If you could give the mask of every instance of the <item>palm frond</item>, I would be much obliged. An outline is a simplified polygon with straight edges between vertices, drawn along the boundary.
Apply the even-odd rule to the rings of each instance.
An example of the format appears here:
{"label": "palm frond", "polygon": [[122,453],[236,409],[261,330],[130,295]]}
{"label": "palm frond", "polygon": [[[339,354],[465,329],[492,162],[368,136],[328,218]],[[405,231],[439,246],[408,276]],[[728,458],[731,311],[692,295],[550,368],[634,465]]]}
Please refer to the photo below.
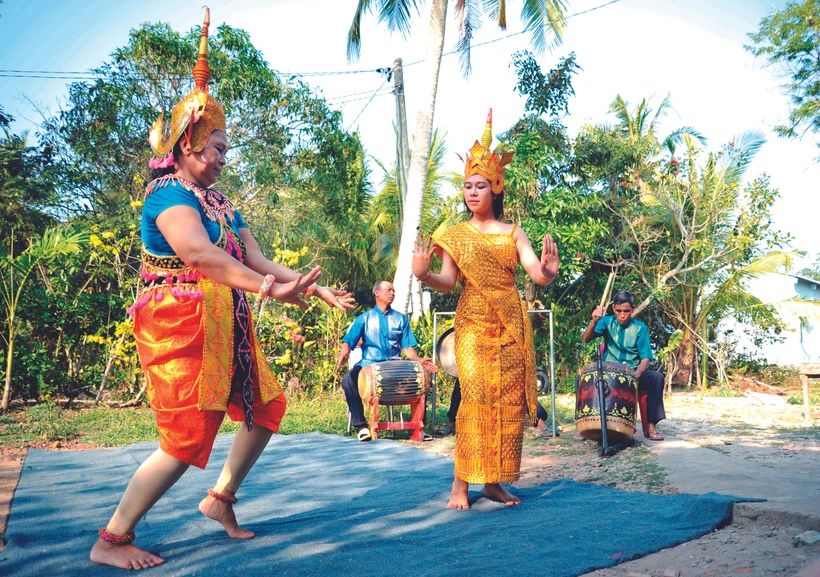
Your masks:
{"label": "palm frond", "polygon": [[419,8],[420,0],[379,0],[380,9],[379,14],[379,22],[387,25],[388,29],[391,33],[397,31],[404,36],[409,32],[413,16],[413,12],[415,9],[415,15],[419,15]]}
{"label": "palm frond", "polygon": [[471,69],[471,43],[474,31],[478,30],[481,25],[481,9],[479,4],[479,0],[457,0],[455,4],[455,16],[459,23],[459,39],[456,45],[455,51],[459,54],[460,65],[464,76],[469,76]]}
{"label": "palm frond", "polygon": [[525,30],[531,33],[531,45],[538,54],[542,54],[547,50],[558,46],[562,43],[567,24],[565,14],[567,6],[565,0],[524,0],[521,15]]}
{"label": "palm frond", "polygon": [[360,56],[361,44],[361,23],[362,17],[370,12],[373,0],[358,0],[356,10],[348,33],[347,42],[347,58],[348,62],[353,62],[358,60]]}

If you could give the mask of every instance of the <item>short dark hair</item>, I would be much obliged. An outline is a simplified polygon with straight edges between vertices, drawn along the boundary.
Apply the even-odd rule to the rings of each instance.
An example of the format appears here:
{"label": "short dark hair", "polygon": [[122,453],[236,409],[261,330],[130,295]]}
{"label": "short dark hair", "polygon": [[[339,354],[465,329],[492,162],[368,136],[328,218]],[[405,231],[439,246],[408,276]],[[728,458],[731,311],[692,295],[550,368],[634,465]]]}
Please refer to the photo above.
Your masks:
{"label": "short dark hair", "polygon": [[629,304],[633,307],[635,306],[634,301],[634,297],[631,292],[625,291],[619,291],[614,295],[613,300],[613,306],[624,304]]}

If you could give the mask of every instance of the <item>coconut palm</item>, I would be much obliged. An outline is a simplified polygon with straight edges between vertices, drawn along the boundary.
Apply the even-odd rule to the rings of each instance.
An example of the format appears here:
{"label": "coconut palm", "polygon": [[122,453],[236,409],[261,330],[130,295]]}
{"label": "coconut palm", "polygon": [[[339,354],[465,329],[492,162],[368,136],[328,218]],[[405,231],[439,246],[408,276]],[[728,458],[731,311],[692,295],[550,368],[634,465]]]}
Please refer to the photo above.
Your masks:
{"label": "coconut palm", "polygon": [[[443,51],[448,0],[432,0],[429,43],[421,83],[429,90],[418,114],[403,217],[396,273],[394,283],[396,294],[393,307],[402,312],[407,310],[412,277],[412,252],[422,214],[430,148],[433,132],[433,121],[441,59]],[[389,30],[407,34],[410,30],[412,16],[420,10],[421,0],[358,0],[354,18],[348,34],[347,53],[349,60],[356,60],[361,50],[361,20],[367,13],[376,12],[381,23],[386,24]],[[522,0],[521,17],[526,30],[530,33],[532,46],[539,52],[561,43],[566,26],[565,12],[566,2],[562,0]],[[469,72],[469,55],[473,31],[479,27],[481,14],[488,14],[502,30],[506,28],[507,0],[455,0],[454,8],[460,25],[460,38],[457,49],[462,56],[462,65],[465,72]]]}
{"label": "coconut palm", "polygon": [[[444,136],[436,129],[433,134],[428,164],[420,230],[426,234],[431,233],[437,229],[446,216],[444,208],[449,201],[442,196],[441,189],[445,182],[449,180],[449,174],[442,171],[445,155],[447,151]],[[373,201],[374,210],[391,216],[383,231],[390,236],[391,245],[397,250],[392,261],[397,262],[402,219],[402,202],[397,169],[390,170],[381,163],[376,161],[384,173],[383,188]],[[421,286],[417,279],[412,279],[411,292],[412,318],[417,319],[422,313]]]}

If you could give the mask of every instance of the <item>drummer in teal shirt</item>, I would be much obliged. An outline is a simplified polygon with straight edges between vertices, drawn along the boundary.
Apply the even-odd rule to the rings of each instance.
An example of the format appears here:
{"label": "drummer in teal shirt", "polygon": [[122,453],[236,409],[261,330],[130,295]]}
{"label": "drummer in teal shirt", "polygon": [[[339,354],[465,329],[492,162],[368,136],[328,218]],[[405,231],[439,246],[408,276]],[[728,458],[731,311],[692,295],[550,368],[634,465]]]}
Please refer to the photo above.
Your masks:
{"label": "drummer in teal shirt", "polygon": [[409,320],[407,316],[391,308],[395,293],[392,283],[381,280],[374,283],[373,292],[376,302],[376,307],[358,316],[342,340],[342,349],[336,368],[341,367],[347,360],[352,349],[360,344],[362,351],[362,359],[352,367],[343,379],[342,385],[351,416],[351,423],[358,431],[358,440],[369,441],[372,437],[365,418],[361,397],[358,390],[358,376],[362,368],[371,364],[389,360],[400,360],[403,353],[406,358],[421,363],[425,370],[436,373],[439,368],[428,358],[420,358],[413,347],[418,344],[412,333]]}
{"label": "drummer in teal shirt", "polygon": [[663,402],[664,375],[658,371],[648,370],[649,364],[653,357],[647,325],[631,317],[635,308],[633,295],[625,290],[614,294],[612,307],[614,315],[604,317],[605,307],[597,306],[592,314],[592,319],[585,331],[583,339],[586,344],[599,337],[604,337],[605,350],[603,360],[627,365],[634,371],[638,384],[638,398],[644,435],[649,440],[663,440],[663,436],[656,431],[656,423],[666,418]]}

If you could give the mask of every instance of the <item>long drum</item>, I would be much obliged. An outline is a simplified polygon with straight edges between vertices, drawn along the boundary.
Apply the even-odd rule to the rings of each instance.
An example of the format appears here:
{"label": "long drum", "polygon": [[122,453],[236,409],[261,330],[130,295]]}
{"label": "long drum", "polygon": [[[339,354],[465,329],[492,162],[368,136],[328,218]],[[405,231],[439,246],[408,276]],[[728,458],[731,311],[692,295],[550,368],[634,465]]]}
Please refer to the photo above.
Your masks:
{"label": "long drum", "polygon": [[361,398],[365,404],[371,404],[377,398],[380,405],[406,405],[428,393],[429,383],[426,373],[420,363],[408,360],[396,360],[376,363],[367,366],[360,371],[358,379],[358,387]]}
{"label": "long drum", "polygon": [[[603,362],[603,379],[605,383],[605,405],[608,442],[613,445],[633,438],[636,428],[636,379],[633,371],[625,365],[612,362]],[[582,368],[576,393],[576,406],[575,417],[577,430],[580,435],[587,439],[598,441],[602,439],[601,426],[600,407],[596,382],[598,378],[597,363],[591,363]]]}

